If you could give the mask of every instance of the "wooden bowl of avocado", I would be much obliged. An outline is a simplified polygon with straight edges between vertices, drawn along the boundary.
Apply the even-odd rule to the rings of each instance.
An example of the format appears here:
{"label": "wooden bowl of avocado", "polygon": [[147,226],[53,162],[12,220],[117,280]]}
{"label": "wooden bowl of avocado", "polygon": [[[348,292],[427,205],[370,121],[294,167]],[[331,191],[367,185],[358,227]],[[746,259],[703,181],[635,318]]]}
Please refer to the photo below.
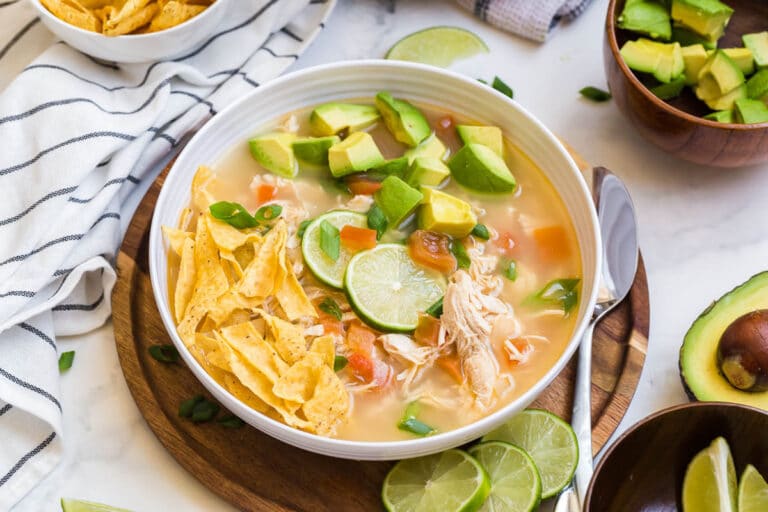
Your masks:
{"label": "wooden bowl of avocado", "polygon": [[617,105],[646,139],[675,156],[695,163],[720,167],[740,167],[768,161],[768,2],[759,0],[610,0],[606,21],[606,35],[604,43],[604,61],[608,83]]}

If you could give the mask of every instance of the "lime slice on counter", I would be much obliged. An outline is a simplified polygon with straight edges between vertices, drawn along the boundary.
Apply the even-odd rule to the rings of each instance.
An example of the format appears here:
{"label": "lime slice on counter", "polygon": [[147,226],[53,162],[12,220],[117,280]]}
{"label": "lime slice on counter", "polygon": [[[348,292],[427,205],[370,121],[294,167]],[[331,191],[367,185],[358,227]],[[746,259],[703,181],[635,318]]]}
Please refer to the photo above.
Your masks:
{"label": "lime slice on counter", "polygon": [[768,511],[768,484],[754,466],[748,465],[742,475],[738,488],[738,506],[737,508],[739,512],[759,512]]}
{"label": "lime slice on counter", "polygon": [[335,210],[322,215],[313,220],[307,227],[302,238],[302,253],[304,261],[315,276],[324,283],[336,288],[342,288],[345,271],[348,264],[353,255],[342,246],[339,251],[339,257],[335,260],[329,257],[321,248],[321,231],[320,226],[323,221],[327,221],[340,230],[346,225],[351,225],[362,228],[367,227],[367,218],[365,214],[344,210]]}
{"label": "lime slice on counter", "polygon": [[480,510],[484,512],[531,512],[537,509],[541,500],[541,480],[533,459],[523,450],[506,442],[498,441],[490,441],[476,445],[469,449],[469,453],[480,463],[489,475],[492,490]]}
{"label": "lime slice on counter", "polygon": [[481,507],[490,490],[490,484],[488,476],[479,463],[464,451],[453,449],[444,452],[424,457],[399,461],[390,471],[383,484],[382,499],[387,510],[391,512],[475,512]]}
{"label": "lime slice on counter", "polygon": [[61,505],[63,512],[132,512],[126,509],[118,508],[102,504],[79,500],[68,498],[61,498]]}
{"label": "lime slice on counter", "polygon": [[344,287],[351,305],[359,316],[367,323],[381,330],[388,331],[410,331],[416,329],[419,313],[423,312],[444,295],[447,280],[441,275],[427,270],[415,264],[411,259],[405,246],[398,244],[379,244],[375,248],[358,253],[349,262],[344,279]]}
{"label": "lime slice on counter", "polygon": [[557,494],[572,480],[578,461],[578,449],[576,436],[570,425],[557,416],[547,411],[536,409],[527,409],[519,414],[503,425],[484,436],[481,441],[497,440],[510,443],[525,450],[534,461],[542,481],[542,499],[547,499]]}
{"label": "lime slice on counter", "polygon": [[390,48],[385,57],[386,59],[418,62],[446,68],[455,61],[473,56],[480,53],[488,53],[489,49],[485,42],[477,35],[467,30],[457,27],[439,26],[422,30],[411,34],[401,39]]}
{"label": "lime slice on counter", "polygon": [[714,440],[710,446],[697,454],[689,464],[684,478],[682,494],[683,510],[687,512],[735,512],[737,508],[736,497],[737,489],[735,468],[727,442],[721,436]]}

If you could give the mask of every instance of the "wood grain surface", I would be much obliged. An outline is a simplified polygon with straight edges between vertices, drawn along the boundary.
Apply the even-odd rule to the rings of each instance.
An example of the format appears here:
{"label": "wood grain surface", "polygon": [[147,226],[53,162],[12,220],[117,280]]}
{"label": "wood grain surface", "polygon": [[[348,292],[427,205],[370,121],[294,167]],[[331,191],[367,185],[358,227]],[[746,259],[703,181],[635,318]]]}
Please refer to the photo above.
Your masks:
{"label": "wood grain surface", "polygon": [[[155,202],[168,170],[165,169],[148,191],[131,222],[117,260],[118,280],[112,295],[113,317],[117,350],[125,379],[141,413],[156,436],[181,465],[211,490],[241,510],[332,512],[380,510],[380,487],[392,463],[352,461],[321,456],[282,443],[247,425],[238,429],[228,429],[216,423],[194,424],[178,415],[178,403],[196,394],[210,396],[183,363],[164,365],[148,355],[148,346],[171,342],[158,313],[150,284],[148,261],[148,233]],[[636,280],[629,297],[598,326],[594,345],[592,414],[593,418],[593,447],[595,452],[604,445],[621,420],[634,394],[645,358],[649,325],[649,298],[645,271],[641,260]],[[575,358],[533,405],[569,418],[576,362]],[[588,164],[577,158],[579,165],[585,169]]]}

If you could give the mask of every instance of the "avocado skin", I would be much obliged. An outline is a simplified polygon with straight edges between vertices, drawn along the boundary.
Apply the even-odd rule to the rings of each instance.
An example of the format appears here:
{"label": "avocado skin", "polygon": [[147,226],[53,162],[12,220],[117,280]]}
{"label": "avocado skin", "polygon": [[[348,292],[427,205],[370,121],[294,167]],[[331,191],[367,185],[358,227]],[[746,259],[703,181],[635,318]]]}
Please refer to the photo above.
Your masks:
{"label": "avocado skin", "polygon": [[[685,336],[679,352],[678,370],[684,390],[692,401],[722,401],[745,404],[768,410],[768,392],[751,393],[737,390],[731,387],[718,370],[717,378],[721,379],[729,391],[722,396],[704,398],[700,397],[706,390],[701,391],[698,397],[696,392],[697,384],[693,383],[698,368],[690,366],[694,362],[700,366],[702,362],[716,365],[716,357],[717,343],[708,343],[699,339],[700,330],[704,336],[710,315],[720,306],[736,309],[737,313],[733,315],[732,321],[739,317],[738,309],[745,295],[748,300],[751,293],[763,293],[768,297],[768,270],[754,275],[744,283],[734,288],[712,303],[700,314],[692,324]],[[695,355],[686,357],[686,352],[695,351]],[[768,299],[764,299],[764,304],[768,304]],[[712,348],[712,352],[708,353],[708,348]],[[696,353],[696,352],[707,351],[707,353]],[[686,362],[690,365],[686,369]]]}

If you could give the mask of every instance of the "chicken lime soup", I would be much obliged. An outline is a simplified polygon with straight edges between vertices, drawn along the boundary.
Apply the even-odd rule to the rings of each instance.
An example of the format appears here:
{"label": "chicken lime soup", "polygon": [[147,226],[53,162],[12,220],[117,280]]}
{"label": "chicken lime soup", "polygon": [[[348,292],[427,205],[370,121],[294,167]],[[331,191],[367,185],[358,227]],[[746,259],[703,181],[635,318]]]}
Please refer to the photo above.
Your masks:
{"label": "chicken lime soup", "polygon": [[170,301],[180,337],[201,366],[230,393],[259,412],[308,433],[353,440],[388,441],[434,435],[469,424],[507,404],[533,386],[558,360],[573,333],[578,309],[581,272],[578,242],[564,204],[543,173],[494,126],[485,126],[429,105],[416,105],[382,92],[374,98],[327,104],[287,114],[250,139],[239,142],[219,160],[198,168],[192,184],[192,199],[175,227],[163,227],[169,245]]}

